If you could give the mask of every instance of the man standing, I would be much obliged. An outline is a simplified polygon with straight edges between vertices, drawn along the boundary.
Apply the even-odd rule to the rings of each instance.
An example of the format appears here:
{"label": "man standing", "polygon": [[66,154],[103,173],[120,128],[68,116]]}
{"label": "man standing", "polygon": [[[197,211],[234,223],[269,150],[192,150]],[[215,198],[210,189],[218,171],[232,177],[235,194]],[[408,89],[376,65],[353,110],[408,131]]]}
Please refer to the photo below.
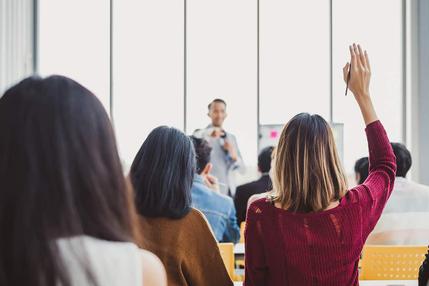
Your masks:
{"label": "man standing", "polygon": [[199,135],[207,140],[212,148],[211,157],[211,163],[213,167],[212,172],[213,175],[218,178],[220,187],[220,192],[230,196],[234,196],[236,188],[234,175],[234,171],[244,172],[244,164],[234,135],[225,131],[223,127],[223,123],[227,116],[226,108],[227,106],[225,101],[221,99],[214,99],[208,106],[208,115],[211,120],[211,124],[205,129],[200,131]]}

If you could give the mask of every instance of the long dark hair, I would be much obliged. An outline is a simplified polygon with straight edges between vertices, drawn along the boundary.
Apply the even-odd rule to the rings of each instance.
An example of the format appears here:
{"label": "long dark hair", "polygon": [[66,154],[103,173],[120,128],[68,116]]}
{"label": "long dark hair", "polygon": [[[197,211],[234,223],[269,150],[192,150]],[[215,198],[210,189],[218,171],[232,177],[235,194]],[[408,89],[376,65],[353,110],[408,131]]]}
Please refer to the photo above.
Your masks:
{"label": "long dark hair", "polygon": [[182,132],[174,128],[162,126],[153,130],[144,142],[135,158],[131,167],[130,175],[136,194],[135,198],[137,211],[143,216],[152,217],[157,217],[180,218],[186,215],[190,211],[191,205],[191,189],[196,166],[195,157],[195,152],[191,140]]}
{"label": "long dark hair", "polygon": [[88,90],[73,80],[60,76],[52,76],[47,78],[29,77],[6,91],[0,101],[0,280],[0,285],[53,285],[71,285],[54,239],[79,235],[86,235],[110,241],[133,241],[132,211],[129,191],[123,175],[114,135],[108,116],[98,99]]}

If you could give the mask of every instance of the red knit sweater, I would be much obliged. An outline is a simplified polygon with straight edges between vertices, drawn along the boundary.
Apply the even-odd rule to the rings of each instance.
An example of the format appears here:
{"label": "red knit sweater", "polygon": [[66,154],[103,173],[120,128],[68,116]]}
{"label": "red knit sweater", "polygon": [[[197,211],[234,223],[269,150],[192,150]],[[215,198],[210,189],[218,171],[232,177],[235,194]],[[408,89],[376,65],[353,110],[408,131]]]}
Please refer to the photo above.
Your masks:
{"label": "red knit sweater", "polygon": [[358,263],[362,249],[368,236],[375,226],[392,191],[396,170],[396,160],[386,133],[379,120],[367,126],[366,130],[369,148],[370,171],[368,179],[362,184],[348,191],[346,195],[340,200],[340,205],[330,210],[314,213],[295,213],[277,208],[265,199],[261,199],[253,203],[248,210],[245,237],[245,286],[284,286],[288,285],[297,286],[343,286],[358,285]]}

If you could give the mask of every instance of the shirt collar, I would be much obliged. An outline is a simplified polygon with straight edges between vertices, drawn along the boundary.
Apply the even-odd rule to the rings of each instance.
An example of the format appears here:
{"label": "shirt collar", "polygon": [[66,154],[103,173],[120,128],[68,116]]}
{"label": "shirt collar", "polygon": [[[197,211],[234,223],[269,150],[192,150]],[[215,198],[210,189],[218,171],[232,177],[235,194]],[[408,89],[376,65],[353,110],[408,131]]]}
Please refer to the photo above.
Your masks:
{"label": "shirt collar", "polygon": [[395,181],[398,182],[406,182],[409,180],[407,178],[401,177],[399,177],[399,176],[395,178]]}
{"label": "shirt collar", "polygon": [[204,184],[204,180],[203,176],[202,176],[199,174],[195,174],[194,178],[194,182],[195,182],[199,183]]}

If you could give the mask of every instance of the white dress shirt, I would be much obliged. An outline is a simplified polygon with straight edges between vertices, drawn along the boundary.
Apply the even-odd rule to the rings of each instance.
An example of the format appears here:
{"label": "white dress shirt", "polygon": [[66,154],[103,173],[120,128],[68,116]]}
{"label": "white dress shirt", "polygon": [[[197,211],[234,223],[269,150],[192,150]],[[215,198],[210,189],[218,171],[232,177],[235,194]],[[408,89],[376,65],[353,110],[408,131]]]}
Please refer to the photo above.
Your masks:
{"label": "white dress shirt", "polygon": [[411,181],[405,178],[400,177],[396,177],[395,184],[391,197],[388,201],[381,217],[374,230],[368,239],[367,243],[370,244],[409,245],[427,245],[429,242],[429,187]]}

